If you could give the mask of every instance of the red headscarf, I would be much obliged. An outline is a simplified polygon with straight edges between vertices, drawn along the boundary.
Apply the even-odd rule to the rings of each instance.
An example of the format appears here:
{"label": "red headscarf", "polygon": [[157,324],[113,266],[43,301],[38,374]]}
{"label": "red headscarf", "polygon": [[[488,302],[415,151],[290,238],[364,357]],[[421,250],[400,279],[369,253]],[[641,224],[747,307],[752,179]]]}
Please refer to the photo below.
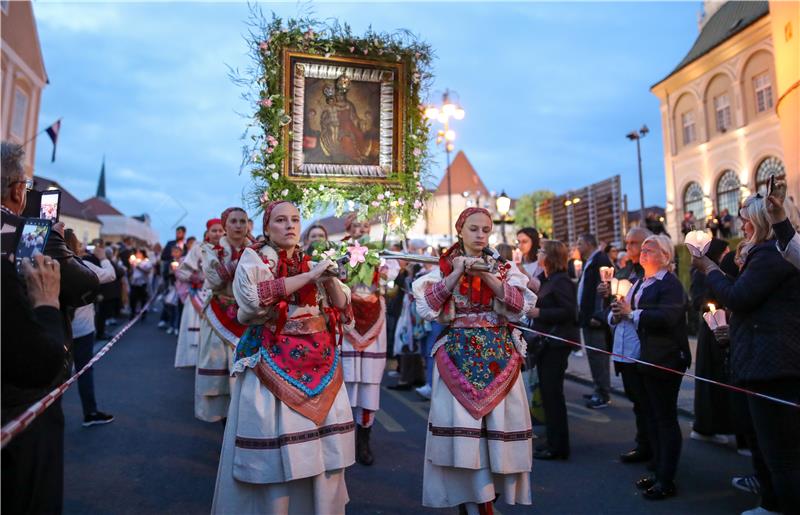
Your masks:
{"label": "red headscarf", "polygon": [[[490,288],[482,283],[480,277],[476,276],[468,276],[465,274],[460,278],[459,285],[459,290],[461,294],[469,297],[470,301],[474,304],[481,304],[485,306],[490,306],[495,295]],[[439,260],[440,269],[444,277],[448,275],[453,271],[453,258],[464,255],[461,241],[459,241],[446,250],[441,256]],[[491,215],[488,210],[478,207],[470,207],[461,212],[455,224],[456,232],[460,233],[468,217],[477,213],[485,214],[491,220]]]}
{"label": "red headscarf", "polygon": [[221,219],[219,218],[211,218],[213,219],[209,219],[206,223],[206,227],[208,231],[213,225],[219,224],[224,226]]}
{"label": "red headscarf", "polygon": [[238,211],[246,213],[246,212],[243,208],[239,207],[229,207],[223,211],[220,218],[220,222],[223,226],[223,228],[225,228],[227,220],[227,219],[232,212]]}
{"label": "red headscarf", "polygon": [[292,203],[286,200],[276,200],[267,204],[264,210],[262,221],[263,231],[266,235],[267,232],[269,219],[274,208],[283,203]]}
{"label": "red headscarf", "polygon": [[479,213],[485,214],[491,221],[491,215],[487,209],[479,207],[469,207],[462,211],[457,220],[455,224],[456,233],[460,233],[468,217],[474,214]]}

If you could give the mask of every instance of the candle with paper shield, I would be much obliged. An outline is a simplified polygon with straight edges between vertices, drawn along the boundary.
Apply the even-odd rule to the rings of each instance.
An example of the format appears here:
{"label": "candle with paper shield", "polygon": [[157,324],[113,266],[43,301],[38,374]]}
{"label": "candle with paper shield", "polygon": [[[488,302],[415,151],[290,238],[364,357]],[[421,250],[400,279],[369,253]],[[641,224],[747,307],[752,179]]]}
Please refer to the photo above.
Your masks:
{"label": "candle with paper shield", "polygon": [[582,272],[583,261],[579,259],[575,259],[573,262],[574,271],[576,277],[580,277],[580,276]]}
{"label": "candle with paper shield", "polygon": [[612,278],[610,281],[611,292],[617,299],[621,299],[626,297],[632,286],[632,283],[626,279],[622,279]]}
{"label": "candle with paper shield", "polygon": [[612,280],[614,273],[614,267],[603,266],[599,268],[601,280],[606,283],[608,283]]}
{"label": "candle with paper shield", "polygon": [[695,257],[701,257],[707,252],[711,242],[711,236],[705,231],[696,230],[688,233],[685,238],[685,244],[690,253]]}
{"label": "candle with paper shield", "polygon": [[712,331],[718,327],[727,326],[726,313],[724,309],[716,309],[715,304],[709,302],[708,307],[709,311],[703,314],[703,318],[709,327]]}

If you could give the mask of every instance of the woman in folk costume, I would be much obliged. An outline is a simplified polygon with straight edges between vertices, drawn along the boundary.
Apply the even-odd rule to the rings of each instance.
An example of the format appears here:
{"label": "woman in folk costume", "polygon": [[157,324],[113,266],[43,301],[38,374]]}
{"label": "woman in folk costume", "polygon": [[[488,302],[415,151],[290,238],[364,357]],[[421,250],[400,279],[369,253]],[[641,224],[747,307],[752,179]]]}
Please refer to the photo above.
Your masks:
{"label": "woman in folk costume", "polygon": [[[202,314],[209,292],[204,286],[205,278],[201,264],[202,254],[201,245],[195,244],[190,250],[176,271],[176,287],[184,307],[182,311],[174,367],[179,368],[196,366],[200,335],[200,327]],[[203,243],[209,243],[213,246],[217,245],[224,232],[220,218],[215,218],[207,221],[207,228]]]}
{"label": "woman in folk costume", "polygon": [[224,419],[227,415],[230,396],[230,370],[234,348],[246,328],[237,321],[238,307],[232,291],[232,283],[239,259],[247,245],[247,214],[241,207],[231,207],[223,212],[220,220],[225,232],[217,244],[203,243],[201,251],[201,264],[205,277],[205,285],[210,291],[210,296],[202,318],[195,381],[195,416],[201,420],[212,422]]}
{"label": "woman in folk costume", "polygon": [[314,265],[299,246],[300,216],[295,206],[287,201],[274,201],[265,208],[263,226],[268,240],[244,251],[236,273],[233,291],[239,305],[238,319],[249,325],[236,350],[229,416],[226,426],[211,513],[343,514],[348,498],[343,469],[354,463],[353,434],[354,424],[343,380],[339,349],[342,327],[349,319],[349,289],[333,276],[322,274],[335,265],[328,259]]}
{"label": "woman in folk costume", "polygon": [[[356,460],[363,465],[373,465],[374,459],[370,445],[370,435],[376,412],[379,408],[380,394],[380,385],[385,368],[387,351],[386,316],[385,302],[379,287],[379,270],[375,271],[371,284],[364,284],[351,282],[347,285],[352,289],[352,307],[355,323],[352,328],[346,329],[342,352],[344,378],[351,406],[355,408],[356,434]],[[361,238],[369,235],[369,222],[359,222],[355,213],[349,213],[344,225],[347,232],[346,240],[357,246]]]}
{"label": "woman in folk costume", "polygon": [[460,214],[455,226],[459,240],[440,257],[440,269],[417,279],[412,286],[419,314],[428,320],[437,320],[447,327],[432,349],[435,365],[424,468],[423,505],[430,507],[458,506],[461,513],[492,514],[492,503],[498,496],[509,504],[531,504],[530,475],[532,462],[532,429],[525,389],[520,373],[525,346],[518,331],[508,326],[508,321],[515,321],[534,306],[537,297],[525,286],[529,279],[516,268],[506,263],[499,265],[497,272],[478,272],[469,268],[478,261],[492,231],[492,220],[488,211],[481,208],[468,208]]}

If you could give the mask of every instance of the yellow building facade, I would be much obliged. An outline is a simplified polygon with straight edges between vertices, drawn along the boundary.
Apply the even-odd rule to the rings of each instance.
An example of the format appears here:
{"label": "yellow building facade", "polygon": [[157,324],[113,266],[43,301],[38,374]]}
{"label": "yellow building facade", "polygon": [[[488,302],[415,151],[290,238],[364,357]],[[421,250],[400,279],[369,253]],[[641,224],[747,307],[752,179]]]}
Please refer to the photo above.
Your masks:
{"label": "yellow building facade", "polygon": [[740,201],[753,192],[763,191],[771,175],[789,180],[789,194],[800,200],[800,191],[796,169],[788,174],[779,118],[776,109],[779,97],[769,2],[707,2],[705,6],[706,13],[697,39],[687,55],[669,75],[650,89],[659,98],[662,123],[667,203],[666,209],[667,229],[677,239],[681,236],[680,225],[686,213],[692,212],[699,228],[710,218],[726,209],[736,218]]}

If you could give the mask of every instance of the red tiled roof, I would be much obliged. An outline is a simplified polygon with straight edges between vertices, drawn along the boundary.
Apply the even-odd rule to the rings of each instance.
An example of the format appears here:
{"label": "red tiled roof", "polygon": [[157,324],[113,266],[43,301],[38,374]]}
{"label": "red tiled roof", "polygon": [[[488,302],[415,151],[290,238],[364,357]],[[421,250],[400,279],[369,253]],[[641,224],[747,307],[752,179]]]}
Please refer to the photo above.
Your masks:
{"label": "red tiled roof", "polygon": [[123,215],[123,213],[118,210],[105,200],[99,197],[91,197],[83,202],[83,204],[87,210],[96,216],[99,215]]}
{"label": "red tiled roof", "polygon": [[451,194],[461,194],[465,192],[471,192],[480,191],[481,196],[489,196],[489,191],[467,158],[463,151],[459,151],[456,155],[449,169],[442,179],[433,195],[447,195],[447,175],[451,173]]}

